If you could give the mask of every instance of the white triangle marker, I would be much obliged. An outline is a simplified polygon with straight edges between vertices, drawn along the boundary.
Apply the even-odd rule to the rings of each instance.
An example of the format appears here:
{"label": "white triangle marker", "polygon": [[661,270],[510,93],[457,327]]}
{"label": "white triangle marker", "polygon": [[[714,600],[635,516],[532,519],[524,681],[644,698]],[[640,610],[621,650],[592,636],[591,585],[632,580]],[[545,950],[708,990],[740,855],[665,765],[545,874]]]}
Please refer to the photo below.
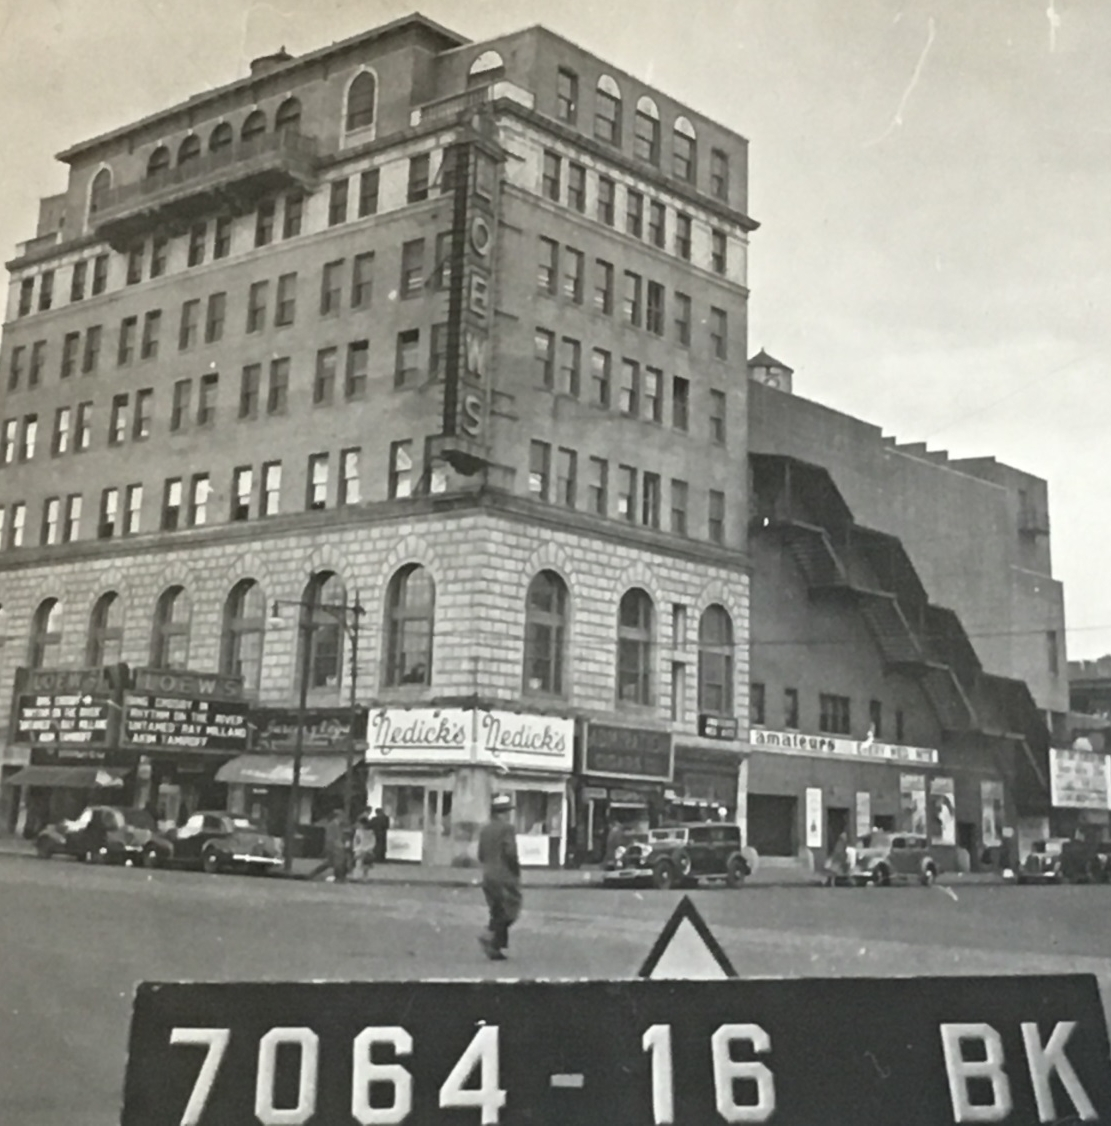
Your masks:
{"label": "white triangle marker", "polygon": [[640,977],[651,980],[723,980],[737,976],[729,960],[689,898],[684,897],[666,924],[639,973]]}

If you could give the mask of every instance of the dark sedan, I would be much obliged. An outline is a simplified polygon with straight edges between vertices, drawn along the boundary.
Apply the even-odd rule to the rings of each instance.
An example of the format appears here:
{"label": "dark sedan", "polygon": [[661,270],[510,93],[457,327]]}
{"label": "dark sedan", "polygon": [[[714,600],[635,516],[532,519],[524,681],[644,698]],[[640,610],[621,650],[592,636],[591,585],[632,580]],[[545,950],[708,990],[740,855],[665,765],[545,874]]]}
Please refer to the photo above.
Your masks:
{"label": "dark sedan", "polygon": [[282,863],[283,851],[281,840],[271,835],[262,827],[244,816],[223,812],[197,812],[182,825],[151,837],[144,850],[143,859],[147,867],[177,867],[201,869],[211,873],[234,871],[261,873],[273,870]]}
{"label": "dark sedan", "polygon": [[76,819],[57,822],[40,831],[35,843],[37,854],[46,860],[56,855],[67,855],[92,863],[122,863],[138,861],[157,826],[153,818],[146,810],[104,806],[89,806]]}

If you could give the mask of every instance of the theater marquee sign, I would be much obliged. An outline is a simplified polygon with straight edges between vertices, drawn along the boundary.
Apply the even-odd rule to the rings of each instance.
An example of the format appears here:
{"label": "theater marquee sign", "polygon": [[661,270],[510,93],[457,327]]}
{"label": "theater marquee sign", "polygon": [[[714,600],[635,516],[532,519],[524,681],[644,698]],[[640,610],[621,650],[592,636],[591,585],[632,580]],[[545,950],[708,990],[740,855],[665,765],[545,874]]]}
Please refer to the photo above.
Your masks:
{"label": "theater marquee sign", "polygon": [[381,709],[369,715],[366,760],[373,765],[484,765],[506,768],[567,772],[572,770],[574,721],[566,718],[492,710],[449,708],[417,708],[413,709]]}

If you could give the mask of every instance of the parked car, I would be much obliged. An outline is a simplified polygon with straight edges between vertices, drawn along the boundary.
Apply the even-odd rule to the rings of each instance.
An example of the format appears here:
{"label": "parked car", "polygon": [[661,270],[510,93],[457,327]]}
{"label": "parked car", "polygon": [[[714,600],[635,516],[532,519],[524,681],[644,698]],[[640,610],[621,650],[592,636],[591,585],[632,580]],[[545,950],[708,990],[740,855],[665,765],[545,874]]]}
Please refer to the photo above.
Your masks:
{"label": "parked car", "polygon": [[869,885],[888,886],[893,883],[916,881],[928,886],[936,880],[939,869],[936,859],[930,854],[927,837],[909,833],[874,832],[863,837],[848,877],[849,882],[857,886]]}
{"label": "parked car", "polygon": [[1062,848],[1068,841],[1064,838],[1050,838],[1034,842],[1030,853],[1025,857],[1016,874],[1017,882],[1021,884],[1046,883],[1060,883],[1065,879],[1062,867]]}
{"label": "parked car", "polygon": [[271,835],[260,825],[243,816],[224,812],[196,812],[183,825],[151,836],[143,851],[143,862],[148,867],[192,867],[212,873],[235,871],[262,873],[272,870],[283,862],[283,849],[281,840]]}
{"label": "parked car", "polygon": [[1060,868],[1063,879],[1071,883],[1106,883],[1111,877],[1111,842],[1104,840],[1096,831],[1082,837],[1062,840],[1060,856]]}
{"label": "parked car", "polygon": [[608,885],[648,883],[658,888],[694,883],[704,879],[723,880],[731,887],[738,887],[751,872],[750,862],[743,853],[739,826],[718,822],[704,822],[656,829],[635,838],[628,844],[617,848],[614,858],[604,869],[603,883]]}
{"label": "parked car", "polygon": [[146,810],[106,806],[89,806],[74,820],[64,820],[48,826],[38,834],[35,844],[37,854],[46,860],[57,854],[72,856],[91,863],[122,863],[139,860],[156,827],[153,817]]}

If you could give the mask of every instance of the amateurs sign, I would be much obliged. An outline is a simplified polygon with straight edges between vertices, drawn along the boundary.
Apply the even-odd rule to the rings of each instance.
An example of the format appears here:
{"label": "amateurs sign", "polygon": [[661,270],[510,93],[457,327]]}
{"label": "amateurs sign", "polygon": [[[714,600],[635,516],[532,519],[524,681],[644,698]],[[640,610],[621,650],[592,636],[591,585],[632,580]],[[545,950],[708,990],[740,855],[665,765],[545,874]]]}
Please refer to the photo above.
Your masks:
{"label": "amateurs sign", "polygon": [[441,709],[383,709],[371,713],[369,719],[367,761],[371,763],[422,764],[483,764],[504,767],[569,772],[572,768],[574,723],[572,719],[492,710],[445,708]]}

